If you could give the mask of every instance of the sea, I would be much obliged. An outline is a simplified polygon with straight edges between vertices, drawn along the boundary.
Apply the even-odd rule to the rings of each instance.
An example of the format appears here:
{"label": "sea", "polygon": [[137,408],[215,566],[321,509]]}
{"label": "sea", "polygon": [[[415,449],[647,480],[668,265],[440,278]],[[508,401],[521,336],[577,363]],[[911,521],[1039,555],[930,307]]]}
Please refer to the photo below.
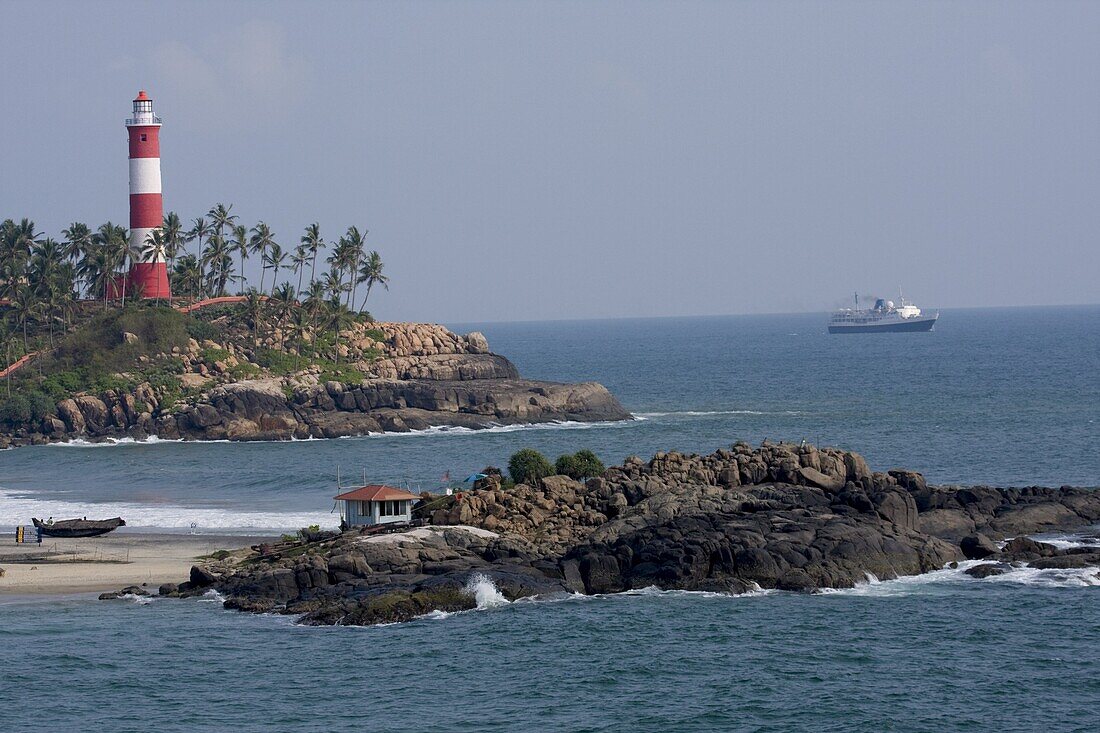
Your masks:
{"label": "sea", "polygon": [[[373,628],[304,628],[283,617],[247,615],[221,610],[219,598],[98,601],[87,595],[52,598],[0,596],[0,721],[41,730],[608,731],[1095,731],[1100,721],[1100,580],[1094,572],[1022,570],[983,581],[951,568],[916,578],[868,581],[855,589],[814,595],[762,592],[737,597],[650,589],[617,595],[507,602],[486,582],[475,587],[477,610]],[[923,472],[932,484],[1100,487],[1100,306],[945,310],[931,334],[827,335],[825,314],[803,314],[447,325],[460,332],[479,330],[528,377],[560,381],[600,381],[635,415],[631,421],[464,430],[436,428],[409,434],[277,443],[83,442],[0,451],[0,538],[35,516],[124,516],[128,532],[223,534],[291,531],[307,525],[336,526],[332,495],[363,480],[437,491],[531,446],[550,456],[591,448],[609,465],[667,450],[705,454],[738,440],[808,442],[859,451],[877,471],[901,466]]]}

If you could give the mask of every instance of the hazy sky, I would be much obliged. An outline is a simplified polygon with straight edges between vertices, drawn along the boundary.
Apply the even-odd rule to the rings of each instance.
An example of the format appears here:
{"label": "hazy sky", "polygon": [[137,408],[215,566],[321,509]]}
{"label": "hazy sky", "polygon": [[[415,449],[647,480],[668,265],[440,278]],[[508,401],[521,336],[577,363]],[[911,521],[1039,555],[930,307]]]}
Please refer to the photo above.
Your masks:
{"label": "hazy sky", "polygon": [[313,220],[333,239],[351,223],[370,230],[368,242],[382,253],[393,285],[368,305],[378,318],[471,321],[827,310],[849,300],[851,292],[892,295],[898,287],[924,307],[1098,302],[1100,294],[1100,3],[919,2],[739,3],[175,3],[122,3],[0,3],[0,100],[0,217],[30,217],[53,236],[71,221],[127,223],[127,150],[123,121],[138,88],[150,90],[162,119],[164,205],[189,220],[217,202],[230,202],[248,225],[265,218],[285,247]]}

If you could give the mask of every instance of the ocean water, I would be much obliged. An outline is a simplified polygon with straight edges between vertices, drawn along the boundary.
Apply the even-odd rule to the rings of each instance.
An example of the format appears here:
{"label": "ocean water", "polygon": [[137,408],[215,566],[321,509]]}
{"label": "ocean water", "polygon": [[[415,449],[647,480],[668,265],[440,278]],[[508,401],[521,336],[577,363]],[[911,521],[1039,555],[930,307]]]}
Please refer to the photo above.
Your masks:
{"label": "ocean water", "polygon": [[707,453],[740,439],[756,443],[766,438],[840,446],[863,453],[876,471],[901,466],[922,471],[932,482],[1005,485],[1100,485],[1100,450],[1096,450],[1100,415],[1100,306],[1064,308],[946,310],[932,334],[827,335],[824,314],[499,324],[450,324],[458,331],[483,330],[494,350],[511,358],[526,377],[565,381],[595,380],[604,383],[638,419],[620,423],[509,427],[483,431],[445,430],[322,441],[240,444],[163,442],[32,447],[0,452],[0,528],[29,522],[30,516],[122,515],[131,527],[203,531],[336,525],[332,499],[339,475],[344,484],[368,480],[436,490],[445,472],[459,480],[489,464],[503,466],[513,451],[530,445],[552,457],[590,447],[610,466],[633,454],[647,457],[660,449]]}
{"label": "ocean water", "polygon": [[[812,596],[767,591],[743,596],[654,591],[509,603],[484,582],[471,587],[479,609],[375,628],[301,628],[287,618],[225,612],[217,598],[96,601],[93,597],[41,598],[0,596],[0,719],[14,729],[144,731],[758,731],[1094,731],[1100,718],[1100,580],[1095,571],[1018,571],[985,580],[971,579],[960,568]],[[1100,486],[1096,423],[1100,412],[1100,307],[947,311],[930,335],[827,336],[821,315],[505,324],[456,324],[463,330],[478,328],[529,377],[602,381],[639,419],[625,423],[411,434],[276,444],[140,444],[47,446],[0,452],[0,527],[27,522],[30,516],[124,515],[131,531],[227,532],[335,523],[330,511],[338,475],[434,488],[445,471],[459,478],[528,445],[552,455],[589,446],[608,463],[669,448],[704,453],[739,439],[806,440],[860,450],[877,470],[900,465],[922,470],[934,482]],[[1066,535],[1051,539],[1066,547],[1080,539]]]}
{"label": "ocean water", "polygon": [[1012,579],[973,580],[953,570],[822,595],[767,593],[736,597],[650,590],[610,596],[496,604],[485,602],[479,610],[372,628],[304,628],[283,617],[247,615],[221,609],[217,598],[139,602],[0,600],[0,715],[13,726],[42,730],[181,731],[586,731],[792,731],[997,731],[1001,733],[1095,731],[1100,700],[1100,579],[1078,573],[1037,571]]}

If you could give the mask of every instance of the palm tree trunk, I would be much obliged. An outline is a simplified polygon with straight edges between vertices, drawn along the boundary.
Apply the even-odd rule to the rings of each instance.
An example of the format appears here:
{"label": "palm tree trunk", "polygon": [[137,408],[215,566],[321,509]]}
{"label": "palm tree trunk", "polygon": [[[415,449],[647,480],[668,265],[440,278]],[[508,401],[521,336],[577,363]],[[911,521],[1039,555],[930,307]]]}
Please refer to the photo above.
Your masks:
{"label": "palm tree trunk", "polygon": [[369,296],[373,283],[368,280],[367,283],[367,289],[365,295],[364,300],[357,312],[362,313],[368,300],[369,300]]}

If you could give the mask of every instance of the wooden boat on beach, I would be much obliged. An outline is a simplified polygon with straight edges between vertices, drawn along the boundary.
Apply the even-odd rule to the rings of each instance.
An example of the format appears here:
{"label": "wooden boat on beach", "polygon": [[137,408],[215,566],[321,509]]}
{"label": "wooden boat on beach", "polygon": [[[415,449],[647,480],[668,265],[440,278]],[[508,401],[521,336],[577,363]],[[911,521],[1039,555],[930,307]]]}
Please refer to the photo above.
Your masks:
{"label": "wooden boat on beach", "polygon": [[99,536],[110,532],[127,523],[122,519],[117,517],[112,519],[98,520],[74,519],[55,521],[43,521],[32,517],[33,526],[45,536],[64,538],[78,538]]}

